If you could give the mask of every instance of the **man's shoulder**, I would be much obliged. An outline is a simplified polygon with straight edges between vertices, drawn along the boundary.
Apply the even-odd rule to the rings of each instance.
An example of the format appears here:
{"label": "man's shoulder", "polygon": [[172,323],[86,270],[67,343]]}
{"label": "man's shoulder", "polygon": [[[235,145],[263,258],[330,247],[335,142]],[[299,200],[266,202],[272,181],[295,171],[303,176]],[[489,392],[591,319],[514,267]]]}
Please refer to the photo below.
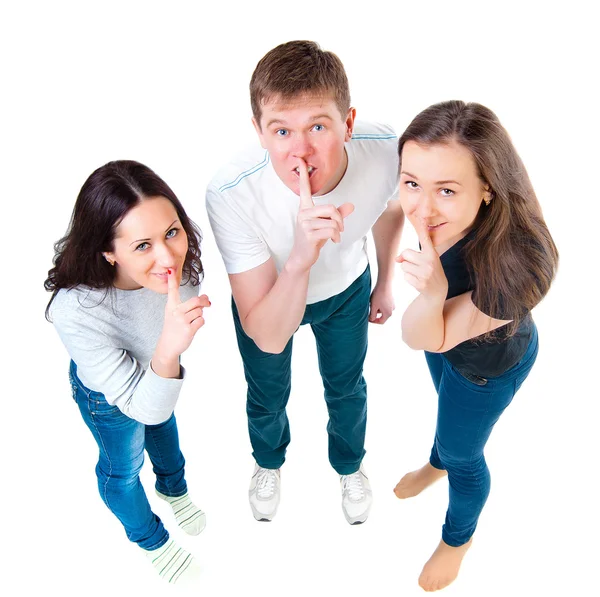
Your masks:
{"label": "man's shoulder", "polygon": [[352,137],[352,142],[364,142],[369,145],[375,142],[380,142],[387,146],[388,145],[392,145],[397,141],[398,137],[393,128],[389,125],[376,122],[360,121],[356,121],[355,124]]}
{"label": "man's shoulder", "polygon": [[257,178],[264,169],[269,163],[269,156],[267,151],[258,145],[252,145],[245,148],[236,154],[225,164],[221,167],[209,183],[209,189],[223,193],[240,187],[247,183],[249,179]]}
{"label": "man's shoulder", "polygon": [[373,122],[358,122],[355,126],[351,140],[349,144],[354,160],[363,167],[368,164],[372,170],[373,166],[380,174],[390,172],[395,178],[398,165],[398,156],[397,152],[398,136],[390,125]]}

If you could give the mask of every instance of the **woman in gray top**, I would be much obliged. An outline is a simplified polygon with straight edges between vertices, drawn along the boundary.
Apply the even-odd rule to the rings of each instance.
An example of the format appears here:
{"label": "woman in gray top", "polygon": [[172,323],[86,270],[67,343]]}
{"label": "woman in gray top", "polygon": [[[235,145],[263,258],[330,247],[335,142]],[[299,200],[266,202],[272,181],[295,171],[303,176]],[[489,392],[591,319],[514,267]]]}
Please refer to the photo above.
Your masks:
{"label": "woman in gray top", "polygon": [[191,581],[199,568],[191,555],[175,545],[159,518],[152,511],[139,479],[145,448],[157,477],[156,493],[172,505],[179,527],[195,536],[205,527],[205,514],[190,501],[184,474],[184,458],[180,451],[176,421],[173,412],[186,373],[178,361],[204,323],[203,309],[211,305],[206,295],[197,296],[203,271],[200,256],[200,234],[169,186],[150,169],[134,161],[115,161],[98,168],[85,182],[76,201],[68,232],[55,246],[54,266],[49,272],[44,287],[53,293],[45,314],[52,321],[71,358],[70,375],[73,397],[100,450],[96,471],[100,496],[123,525],[129,539],[144,549],[161,576],[170,582]]}

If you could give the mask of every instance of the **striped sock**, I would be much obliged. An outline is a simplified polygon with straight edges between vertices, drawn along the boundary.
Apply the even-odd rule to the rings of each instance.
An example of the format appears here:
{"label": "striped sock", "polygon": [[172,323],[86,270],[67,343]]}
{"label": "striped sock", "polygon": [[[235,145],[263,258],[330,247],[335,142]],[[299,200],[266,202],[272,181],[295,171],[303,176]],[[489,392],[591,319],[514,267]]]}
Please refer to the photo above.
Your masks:
{"label": "striped sock", "polygon": [[156,491],[157,495],[162,499],[168,502],[171,506],[175,515],[176,520],[181,529],[190,535],[197,535],[205,528],[206,522],[206,517],[204,512],[192,503],[188,493],[178,497],[173,497],[167,496]]}
{"label": "striped sock", "polygon": [[198,578],[200,569],[198,564],[191,554],[178,546],[171,538],[164,545],[155,550],[144,550],[147,557],[150,561],[161,577],[170,583],[176,583],[185,584],[192,583]]}

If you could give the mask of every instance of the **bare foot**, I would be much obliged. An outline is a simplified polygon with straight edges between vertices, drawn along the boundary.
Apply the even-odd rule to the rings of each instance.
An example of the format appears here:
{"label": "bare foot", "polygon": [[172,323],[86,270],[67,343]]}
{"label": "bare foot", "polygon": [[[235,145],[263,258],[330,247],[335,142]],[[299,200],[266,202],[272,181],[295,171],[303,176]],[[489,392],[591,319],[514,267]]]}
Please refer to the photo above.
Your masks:
{"label": "bare foot", "polygon": [[447,475],[446,471],[434,467],[428,462],[421,468],[415,471],[406,474],[395,487],[394,492],[398,498],[403,499],[416,496],[439,479]]}
{"label": "bare foot", "polygon": [[447,545],[442,539],[431,557],[425,565],[422,571],[418,581],[421,588],[428,592],[439,590],[444,588],[453,582],[457,577],[463,557],[470,547],[472,543],[472,538],[467,543],[458,547],[454,547]]}

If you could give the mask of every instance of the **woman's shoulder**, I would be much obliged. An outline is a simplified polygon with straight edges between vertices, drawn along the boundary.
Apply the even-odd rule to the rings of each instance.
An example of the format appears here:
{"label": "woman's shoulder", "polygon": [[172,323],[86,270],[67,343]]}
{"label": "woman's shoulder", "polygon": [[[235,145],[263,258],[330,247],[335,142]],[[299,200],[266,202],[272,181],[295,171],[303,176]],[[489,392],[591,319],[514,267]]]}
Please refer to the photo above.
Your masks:
{"label": "woman's shoulder", "polygon": [[51,303],[48,314],[51,322],[58,327],[69,326],[73,324],[81,324],[89,320],[105,319],[112,303],[110,289],[96,289],[80,285],[72,288],[59,290]]}
{"label": "woman's shoulder", "polygon": [[107,289],[95,289],[82,285],[71,288],[63,288],[58,291],[50,306],[50,315],[72,313],[86,307],[91,307],[102,303],[108,293]]}

